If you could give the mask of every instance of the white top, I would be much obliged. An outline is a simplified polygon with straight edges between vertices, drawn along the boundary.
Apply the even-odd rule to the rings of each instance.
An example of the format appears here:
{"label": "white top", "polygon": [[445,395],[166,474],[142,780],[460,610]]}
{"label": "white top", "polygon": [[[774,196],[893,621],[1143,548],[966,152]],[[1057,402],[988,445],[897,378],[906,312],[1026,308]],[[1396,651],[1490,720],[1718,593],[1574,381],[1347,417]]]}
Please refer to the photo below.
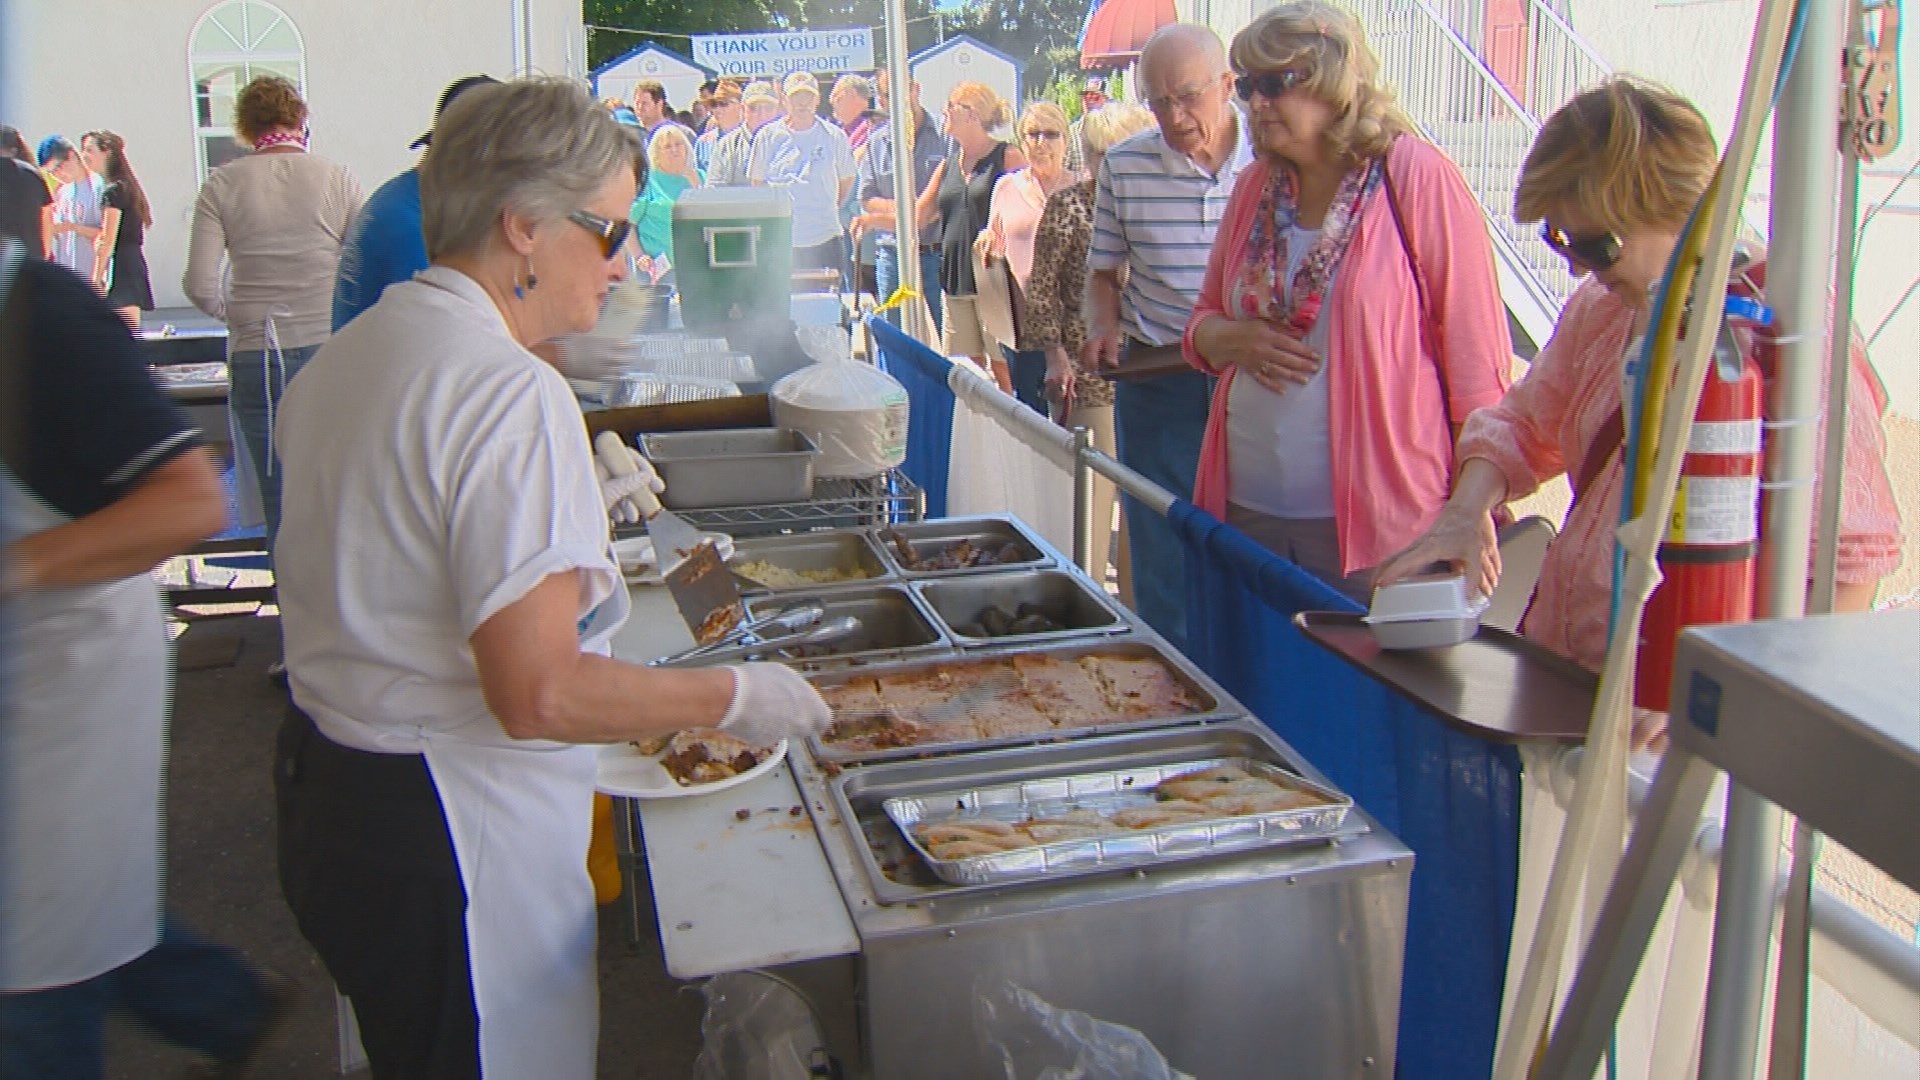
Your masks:
{"label": "white top", "polygon": [[582,571],[581,647],[603,653],[628,610],[578,406],[563,376],[513,341],[496,307],[478,284],[456,271],[436,266],[386,290],[379,302],[333,337],[291,383],[282,401],[275,434],[288,493],[275,561],[292,696],[329,738],[344,745],[383,752],[418,752],[425,733],[485,744],[548,748],[554,744],[511,741],[485,706],[468,640],[479,626],[554,572]]}
{"label": "white top", "polygon": [[[1236,373],[1229,391],[1227,420],[1229,491],[1230,502],[1271,516],[1289,519],[1314,519],[1334,517],[1331,473],[1327,366],[1325,362],[1307,383],[1277,395],[1244,372]],[[1322,230],[1289,227],[1288,260],[1284,270],[1285,288],[1290,295],[1294,276]],[[1324,358],[1328,357],[1331,319],[1324,310],[1306,335],[1305,344]],[[1330,296],[1338,270],[1327,283]]]}
{"label": "white top", "polygon": [[769,123],[755,135],[748,172],[753,181],[787,189],[794,200],[792,242],[795,247],[808,247],[824,243],[843,233],[839,213],[841,181],[852,182],[857,168],[846,135],[833,125],[818,119],[809,127],[795,131],[784,122]]}
{"label": "white top", "polygon": [[228,324],[231,350],[266,349],[266,322],[271,317],[280,347],[295,348],[319,344],[330,335],[334,279],[348,225],[365,198],[360,185],[342,165],[309,153],[250,153],[212,171],[202,186],[195,204],[183,290],[201,311]]}
{"label": "white top", "polygon": [[1097,177],[1093,234],[1088,262],[1091,271],[1114,271],[1125,265],[1131,269],[1123,295],[1122,328],[1126,334],[1152,347],[1179,344],[1202,286],[1210,253],[1239,173],[1253,160],[1245,120],[1235,111],[1236,139],[1232,153],[1215,174],[1209,175],[1186,156],[1170,148],[1157,129],[1145,130],[1115,145],[1106,154]]}

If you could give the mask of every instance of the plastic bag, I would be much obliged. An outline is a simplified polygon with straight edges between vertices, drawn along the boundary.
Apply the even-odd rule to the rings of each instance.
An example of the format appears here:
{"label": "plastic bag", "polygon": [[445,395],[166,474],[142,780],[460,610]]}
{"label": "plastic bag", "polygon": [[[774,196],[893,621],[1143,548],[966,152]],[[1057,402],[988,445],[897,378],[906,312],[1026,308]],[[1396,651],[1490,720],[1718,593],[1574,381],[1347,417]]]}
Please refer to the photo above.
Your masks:
{"label": "plastic bag", "polygon": [[752,972],[717,975],[701,987],[708,1004],[702,1022],[702,1048],[693,1066],[691,1080],[806,1080],[819,1074],[809,1069],[825,1042],[806,1000],[785,984]]}
{"label": "plastic bag", "polygon": [[803,431],[811,437],[822,452],[813,469],[817,478],[872,477],[901,464],[905,460],[910,400],[903,386],[890,376],[865,363],[841,360],[812,365],[781,378],[770,390],[771,408],[775,426]]}
{"label": "plastic bag", "polygon": [[1133,1028],[1097,1019],[1085,1013],[1052,1006],[1031,991],[1003,981],[996,988],[977,987],[974,1004],[974,1021],[979,1039],[1000,1062],[1005,1080],[1194,1080],[1172,1068],[1146,1036]]}

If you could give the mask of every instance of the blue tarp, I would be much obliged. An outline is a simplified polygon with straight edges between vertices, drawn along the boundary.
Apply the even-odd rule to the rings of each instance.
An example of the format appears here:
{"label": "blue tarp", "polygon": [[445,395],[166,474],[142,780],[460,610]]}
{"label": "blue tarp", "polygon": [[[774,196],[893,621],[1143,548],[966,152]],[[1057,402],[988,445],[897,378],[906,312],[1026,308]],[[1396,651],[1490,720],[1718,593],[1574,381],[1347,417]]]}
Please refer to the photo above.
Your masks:
{"label": "blue tarp", "polygon": [[1516,751],[1457,732],[1305,637],[1290,622],[1302,610],[1356,611],[1354,603],[1191,504],[1177,501],[1168,516],[1188,549],[1188,650],[1192,659],[1415,852],[1399,1036],[1400,1077],[1483,1080],[1491,1071],[1517,882],[1521,767]]}
{"label": "blue tarp", "polygon": [[955,400],[947,381],[951,361],[875,315],[866,320],[874,343],[876,366],[898,380],[909,393],[910,413],[904,473],[926,493],[926,515],[930,518],[946,517],[953,417]]}

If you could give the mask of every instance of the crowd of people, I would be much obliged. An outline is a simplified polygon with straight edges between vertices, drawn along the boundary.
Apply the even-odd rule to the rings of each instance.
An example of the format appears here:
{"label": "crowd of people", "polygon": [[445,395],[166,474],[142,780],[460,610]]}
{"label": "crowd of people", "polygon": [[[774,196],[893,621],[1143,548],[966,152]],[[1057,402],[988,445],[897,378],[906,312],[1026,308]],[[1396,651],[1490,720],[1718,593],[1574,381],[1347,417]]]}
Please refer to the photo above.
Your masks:
{"label": "crowd of people", "polygon": [[[780,185],[793,194],[795,266],[848,271],[872,252],[871,287],[887,296],[914,257],[947,355],[972,357],[1034,409],[1091,430],[1122,462],[1353,597],[1439,561],[1463,565],[1485,589],[1500,575],[1494,509],[1559,474],[1576,477],[1577,496],[1522,632],[1578,662],[1598,666],[1608,614],[1605,551],[1624,479],[1619,455],[1622,370],[1646,328],[1648,298],[1718,157],[1706,119],[1677,94],[1625,76],[1579,94],[1547,120],[1525,162],[1514,208],[1585,279],[1525,376],[1512,386],[1513,352],[1483,212],[1456,166],[1400,110],[1355,17],[1317,0],[1267,9],[1227,43],[1195,24],[1161,28],[1139,58],[1139,106],[1089,95],[1080,119],[1045,101],[1018,111],[981,83],[958,84],[932,116],[913,87],[896,103],[883,79],[815,80],[714,84],[683,114],[656,83],[609,104],[562,80],[462,78],[443,93],[419,163],[365,195],[351,172],[309,150],[307,105],[288,80],[262,75],[237,95],[234,131],[249,152],[210,173],[196,199],[184,291],[228,328],[239,461],[258,473],[279,590],[291,699],[274,760],[282,896],[355,1012],[376,1076],[593,1075],[597,1022],[593,898],[586,862],[596,745],[714,725],[758,746],[820,733],[830,714],[808,683],[778,663],[680,671],[626,665],[607,656],[629,601],[608,546],[608,512],[658,478],[595,467],[556,343],[593,328],[610,289],[633,273],[670,274],[673,201],[701,185]],[[8,324],[7,385],[24,387],[31,424],[3,444],[5,655],[38,658],[30,695],[8,699],[0,744],[0,1075],[98,1075],[103,1016],[120,1006],[238,1075],[286,1001],[278,983],[165,914],[157,855],[167,687],[158,598],[146,571],[224,524],[217,472],[193,427],[152,385],[129,325],[153,305],[138,247],[152,212],[114,132],[48,138],[32,156],[16,130],[0,132],[0,307]],[[1844,485],[1839,574],[1845,603],[1863,607],[1902,551],[1871,368],[1856,354]],[[1187,640],[1184,551],[1163,517],[1128,499],[1122,568],[1128,603],[1178,648]],[[901,198],[919,226],[916,253],[892,239]],[[904,148],[884,120],[896,104],[911,109]],[[990,310],[996,289],[1019,315],[1010,329]],[[915,189],[894,188],[902,152]]]}

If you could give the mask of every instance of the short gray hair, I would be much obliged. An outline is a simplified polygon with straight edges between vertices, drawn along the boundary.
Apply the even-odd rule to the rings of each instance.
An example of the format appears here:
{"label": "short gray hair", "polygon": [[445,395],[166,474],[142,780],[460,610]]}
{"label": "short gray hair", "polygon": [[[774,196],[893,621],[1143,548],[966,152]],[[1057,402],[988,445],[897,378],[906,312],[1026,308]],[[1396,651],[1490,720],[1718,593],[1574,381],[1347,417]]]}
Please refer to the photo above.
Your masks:
{"label": "short gray hair", "polygon": [[533,78],[480,87],[461,95],[434,124],[434,138],[420,164],[422,228],[429,260],[476,254],[485,249],[501,213],[510,209],[539,223],[555,221],[580,208],[624,165],[635,170],[637,181],[645,176],[638,141],[579,85],[557,78]]}
{"label": "short gray hair", "polygon": [[850,92],[870,103],[875,97],[875,89],[870,79],[855,73],[841,75],[835,83],[829,96],[829,101],[844,92]]}

